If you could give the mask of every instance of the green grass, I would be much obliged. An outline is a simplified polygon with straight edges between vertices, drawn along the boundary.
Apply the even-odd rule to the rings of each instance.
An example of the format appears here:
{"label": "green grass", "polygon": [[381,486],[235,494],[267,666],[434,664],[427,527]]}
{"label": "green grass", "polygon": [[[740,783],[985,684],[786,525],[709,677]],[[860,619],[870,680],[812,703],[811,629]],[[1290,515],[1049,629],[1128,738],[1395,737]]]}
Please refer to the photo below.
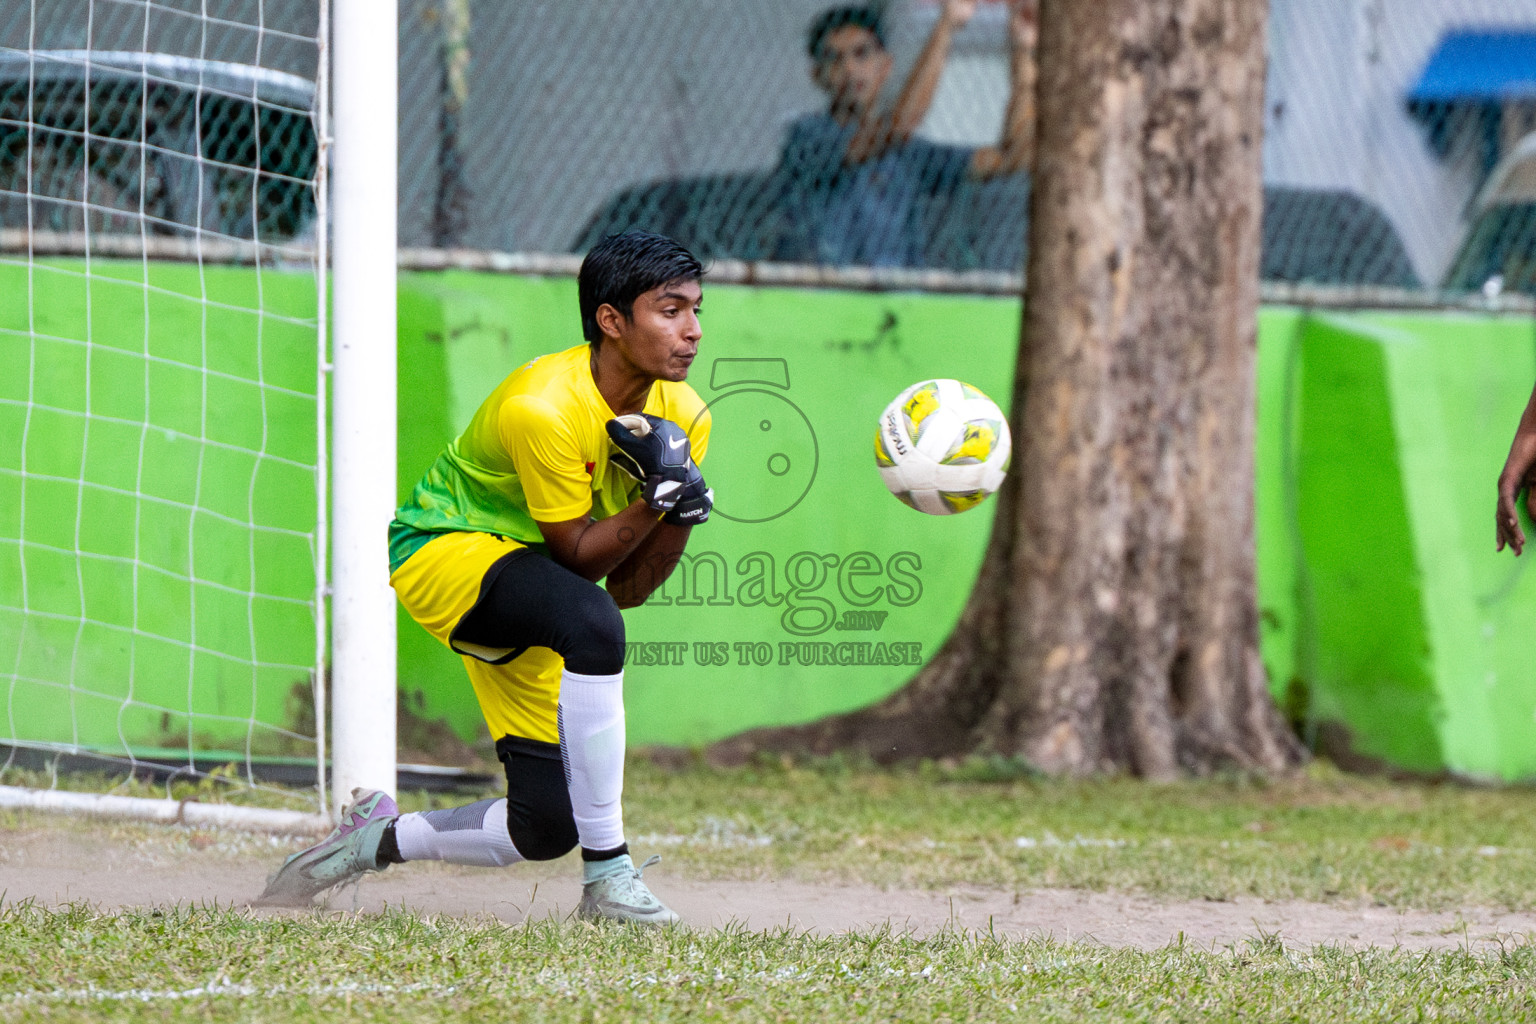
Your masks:
{"label": "green grass", "polygon": [[1474,905],[1520,910],[1536,908],[1536,847],[1530,790],[1411,784],[1345,776],[1323,763],[1288,781],[1213,779],[1158,786],[1127,779],[1070,782],[1033,778],[987,762],[887,771],[850,768],[834,761],[808,766],[773,763],[727,772],[671,771],[636,763],[626,782],[626,816],[637,852],[664,849],[671,869],[699,877],[794,876],[809,880],[859,880],[887,886],[934,887],[963,883],[1009,889],[1059,887],[1138,892],[1163,898],[1224,900],[1241,897],[1356,903],[1435,910]]}
{"label": "green grass", "polygon": [[[1233,777],[1155,786],[1125,778],[1072,782],[1032,777],[1007,764],[981,761],[883,771],[833,760],[806,764],[772,761],[737,770],[671,769],[633,758],[626,781],[626,823],[636,854],[664,853],[670,869],[697,879],[791,877],[813,882],[856,881],[891,887],[940,887],[962,883],[1013,890],[1051,887],[1140,893],[1159,898],[1224,900],[1249,897],[1441,910],[1477,906],[1518,911],[1536,909],[1536,829],[1532,826],[1533,792],[1525,788],[1487,789],[1450,784],[1406,784],[1344,775],[1322,762],[1295,778],[1268,782]],[[283,805],[282,796],[207,782],[172,786],[174,797]],[[401,794],[406,810],[465,803],[485,794]],[[166,796],[165,787],[131,782],[118,792]],[[5,783],[48,786],[48,780],[9,772]],[[89,789],[90,780],[62,779]]]}
{"label": "green grass", "polygon": [[[1272,936],[1216,952],[1179,944],[1153,951],[1041,940],[1021,942],[953,932],[922,938],[886,932],[830,936],[740,930],[651,932],[546,921],[510,927],[485,919],[428,918],[397,912],[362,918],[340,913],[269,917],[218,907],[102,912],[81,905],[51,910],[14,903],[0,908],[0,1019],[103,1020],[452,1020],[626,1021],[989,1020],[1528,1020],[1536,1018],[1536,947],[1519,940],[1500,949],[1427,952],[1286,947]],[[1128,780],[1047,781],[994,761],[883,770],[833,760],[808,764],[768,761],[739,770],[667,769],[641,759],[632,763],[625,792],[627,819],[636,853],[665,852],[670,872],[693,878],[781,877],[924,887],[971,883],[1014,890],[1053,886],[1140,893],[1163,899],[1257,897],[1434,909],[1536,906],[1530,793],[1347,777],[1320,763],[1295,778],[1267,783],[1232,777],[1156,787]],[[17,827],[78,830],[87,842],[98,822],[0,814],[0,836]],[[144,825],[112,825],[172,849],[184,830]],[[407,810],[471,799],[404,794]],[[225,787],[210,783],[198,797],[219,800]]]}
{"label": "green grass", "polygon": [[1536,1009],[1536,949],[1521,945],[1483,954],[1288,949],[1271,937],[1217,953],[1177,945],[1153,952],[1041,941],[1013,942],[949,933],[921,940],[883,932],[823,937],[779,933],[656,931],[547,922],[512,928],[480,920],[427,919],[398,913],[360,919],[345,915],[260,919],[243,913],[207,908],[101,914],[80,906],[49,912],[24,906],[0,910],[0,1018],[68,1021],[135,1020],[430,1021],[453,1020],[624,1021],[718,1020],[723,1021],[902,1020],[1161,1021],[1246,1019],[1284,1021],[1527,1020]]}

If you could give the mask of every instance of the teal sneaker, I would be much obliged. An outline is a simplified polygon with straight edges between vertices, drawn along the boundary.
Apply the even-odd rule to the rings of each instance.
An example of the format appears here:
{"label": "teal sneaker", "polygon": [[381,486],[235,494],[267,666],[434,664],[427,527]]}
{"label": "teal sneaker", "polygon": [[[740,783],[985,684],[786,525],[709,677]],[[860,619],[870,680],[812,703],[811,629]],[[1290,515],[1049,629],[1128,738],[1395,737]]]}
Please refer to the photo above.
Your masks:
{"label": "teal sneaker", "polygon": [[625,854],[614,860],[619,861],[611,872],[584,884],[582,897],[577,912],[578,917],[588,920],[609,920],[649,925],[668,925],[680,922],[680,917],[660,901],[642,881],[643,871],[661,860],[660,856],[652,856],[639,868],[635,868],[629,856]]}
{"label": "teal sneaker", "polygon": [[321,842],[289,857],[269,879],[265,890],[255,902],[258,906],[308,907],[314,896],[328,889],[359,877],[366,872],[378,870],[377,853],[384,830],[399,814],[395,801],[382,791],[354,788],[352,803],[343,808],[337,827]]}

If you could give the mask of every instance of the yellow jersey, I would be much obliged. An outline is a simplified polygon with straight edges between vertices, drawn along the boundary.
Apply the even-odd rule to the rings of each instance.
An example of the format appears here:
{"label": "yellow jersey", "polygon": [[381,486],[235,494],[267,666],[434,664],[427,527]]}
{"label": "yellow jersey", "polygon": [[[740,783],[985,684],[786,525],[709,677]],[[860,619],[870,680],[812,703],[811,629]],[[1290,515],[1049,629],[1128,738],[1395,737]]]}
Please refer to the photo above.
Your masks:
{"label": "yellow jersey", "polygon": [[[489,395],[464,431],[435,460],[389,527],[391,573],[435,536],[450,531],[482,532],[507,537],[530,546],[543,543],[537,522],[563,522],[589,514],[597,521],[616,514],[638,498],[640,483],[608,462],[611,445],[605,424],[616,415],[599,392],[591,372],[591,346],[587,344],[534,359],[509,375]],[[655,381],[642,411],[676,422],[688,433],[693,460],[701,464],[708,446],[710,419],[707,407],[693,389],[684,382]]]}

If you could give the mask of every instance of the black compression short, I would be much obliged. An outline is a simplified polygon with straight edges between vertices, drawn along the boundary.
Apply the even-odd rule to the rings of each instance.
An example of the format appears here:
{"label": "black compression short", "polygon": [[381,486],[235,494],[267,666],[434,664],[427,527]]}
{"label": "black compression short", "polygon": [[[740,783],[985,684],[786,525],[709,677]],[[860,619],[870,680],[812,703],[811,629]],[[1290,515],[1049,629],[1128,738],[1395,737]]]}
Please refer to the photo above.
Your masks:
{"label": "black compression short", "polygon": [[450,639],[495,649],[508,649],[512,652],[494,663],[510,662],[529,647],[547,647],[561,655],[568,670],[585,675],[612,675],[623,671],[625,625],[617,605],[604,589],[530,549],[521,548],[496,561],[485,575],[477,603],[462,617]]}

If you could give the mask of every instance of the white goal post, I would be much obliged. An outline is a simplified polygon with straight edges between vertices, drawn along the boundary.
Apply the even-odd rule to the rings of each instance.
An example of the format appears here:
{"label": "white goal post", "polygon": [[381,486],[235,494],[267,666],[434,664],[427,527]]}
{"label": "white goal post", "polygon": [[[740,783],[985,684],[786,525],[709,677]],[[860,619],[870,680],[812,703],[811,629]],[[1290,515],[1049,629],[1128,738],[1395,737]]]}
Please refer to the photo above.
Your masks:
{"label": "white goal post", "polygon": [[385,530],[395,507],[396,436],[397,66],[397,0],[334,0],[332,32],[334,255],[334,483],[332,644],[334,765],[333,810],[348,800],[354,787],[396,790],[396,604],[388,582]]}

